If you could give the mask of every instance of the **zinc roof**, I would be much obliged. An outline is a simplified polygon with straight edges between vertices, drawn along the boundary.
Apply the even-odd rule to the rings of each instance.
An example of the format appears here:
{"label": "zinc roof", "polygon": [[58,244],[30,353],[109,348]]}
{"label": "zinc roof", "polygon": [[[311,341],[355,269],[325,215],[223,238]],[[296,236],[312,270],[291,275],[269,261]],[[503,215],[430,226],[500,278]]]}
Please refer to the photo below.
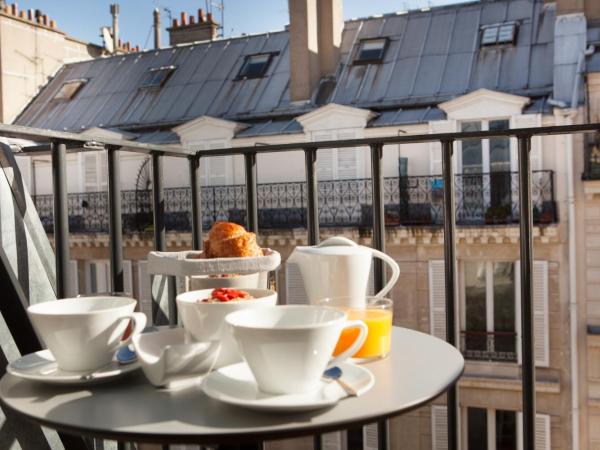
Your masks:
{"label": "zinc roof", "polygon": [[[541,0],[488,0],[433,8],[429,10],[350,20],[344,26],[340,62],[335,78],[335,86],[326,102],[372,109],[381,113],[371,126],[398,124],[432,120],[441,114],[434,105],[479,88],[485,88],[537,98],[552,94],[553,58],[554,8],[545,6]],[[16,120],[16,124],[51,129],[77,131],[94,127],[110,127],[131,130],[159,126],[164,129],[205,115],[248,123],[253,126],[241,133],[246,136],[298,131],[292,118],[318,107],[314,102],[300,105],[290,101],[289,31],[271,33],[205,42],[92,60],[65,65]],[[479,45],[481,26],[511,21],[518,23],[517,44],[483,47]],[[386,37],[388,44],[382,64],[358,65],[352,63],[362,39]],[[270,52],[275,54],[264,77],[238,80],[237,75],[246,55]],[[175,66],[173,74],[160,89],[140,89],[141,80],[149,69]],[[60,102],[52,99],[66,80],[85,78],[88,82],[72,100]]]}

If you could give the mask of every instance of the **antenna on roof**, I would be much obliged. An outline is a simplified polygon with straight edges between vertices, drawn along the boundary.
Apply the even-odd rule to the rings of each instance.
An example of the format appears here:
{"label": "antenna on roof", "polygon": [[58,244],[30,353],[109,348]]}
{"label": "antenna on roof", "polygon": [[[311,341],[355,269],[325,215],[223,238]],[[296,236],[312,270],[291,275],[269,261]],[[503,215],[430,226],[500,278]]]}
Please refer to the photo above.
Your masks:
{"label": "antenna on roof", "polygon": [[224,37],[224,11],[225,7],[224,6],[224,0],[216,1],[212,1],[208,0],[206,1],[207,7],[207,12],[210,12],[212,15],[213,7],[219,10],[220,12],[220,23],[218,27],[220,31],[220,36],[217,37]]}

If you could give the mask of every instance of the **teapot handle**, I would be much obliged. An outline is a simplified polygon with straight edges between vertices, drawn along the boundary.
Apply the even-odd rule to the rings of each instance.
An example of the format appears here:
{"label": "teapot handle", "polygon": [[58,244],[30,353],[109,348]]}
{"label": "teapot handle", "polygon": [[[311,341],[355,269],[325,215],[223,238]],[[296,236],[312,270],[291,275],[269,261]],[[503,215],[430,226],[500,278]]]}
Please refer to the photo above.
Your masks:
{"label": "teapot handle", "polygon": [[345,237],[341,236],[334,236],[327,239],[320,243],[317,247],[340,246],[345,246],[358,247],[359,245],[353,241]]}
{"label": "teapot handle", "polygon": [[393,287],[399,277],[400,271],[399,267],[395,260],[386,254],[374,249],[370,249],[374,257],[381,259],[385,262],[391,267],[392,271],[392,275],[388,283],[384,286],[382,290],[375,294],[375,297],[381,298],[385,296]]}

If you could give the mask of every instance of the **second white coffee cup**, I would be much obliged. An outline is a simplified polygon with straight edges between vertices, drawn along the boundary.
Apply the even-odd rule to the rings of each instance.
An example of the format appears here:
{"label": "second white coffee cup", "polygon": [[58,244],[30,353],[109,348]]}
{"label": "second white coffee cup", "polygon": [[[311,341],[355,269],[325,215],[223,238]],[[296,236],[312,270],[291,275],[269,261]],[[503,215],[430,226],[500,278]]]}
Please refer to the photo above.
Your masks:
{"label": "second white coffee cup", "polygon": [[[347,313],[332,308],[309,305],[288,305],[242,311],[229,314],[225,320],[232,328],[233,334],[245,359],[255,378],[259,389],[265,392],[279,394],[307,393],[315,390],[325,369],[351,356],[364,344],[368,330],[363,321],[347,321]],[[352,346],[333,359],[332,353],[342,331],[347,328],[359,328],[359,334]]]}
{"label": "second white coffee cup", "polygon": [[67,371],[86,371],[95,370],[109,363],[118,347],[129,343],[130,339],[122,343],[123,335],[130,320],[135,322],[131,336],[141,333],[146,324],[146,317],[143,313],[133,312],[137,301],[131,298],[103,296],[97,296],[50,301],[29,306],[27,312],[36,331],[56,360],[59,367]]}

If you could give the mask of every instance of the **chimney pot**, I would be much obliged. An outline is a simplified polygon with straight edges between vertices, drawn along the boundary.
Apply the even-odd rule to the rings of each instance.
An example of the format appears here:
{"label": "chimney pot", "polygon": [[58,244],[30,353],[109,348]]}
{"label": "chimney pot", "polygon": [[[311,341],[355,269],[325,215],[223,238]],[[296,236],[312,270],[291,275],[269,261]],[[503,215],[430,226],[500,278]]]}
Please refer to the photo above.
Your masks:
{"label": "chimney pot", "polygon": [[185,12],[181,12],[181,25],[184,26],[187,24],[187,13]]}
{"label": "chimney pot", "polygon": [[118,43],[116,44],[118,44],[118,48],[122,48],[122,43],[121,39],[118,39]]}
{"label": "chimney pot", "polygon": [[50,27],[54,29],[55,29],[57,25],[55,20],[51,20],[50,23]]}
{"label": "chimney pot", "polygon": [[178,19],[173,19],[172,26],[173,28],[177,28],[179,26]]}
{"label": "chimney pot", "polygon": [[205,21],[205,17],[203,9],[198,9],[198,21],[199,23],[203,23]]}
{"label": "chimney pot", "polygon": [[13,16],[17,16],[18,14],[18,5],[17,3],[13,3],[12,5],[11,3],[11,13]]}
{"label": "chimney pot", "polygon": [[189,25],[194,25],[195,23],[195,17],[192,15],[190,15],[189,18]]}
{"label": "chimney pot", "polygon": [[27,16],[28,20],[33,21],[34,19],[34,11],[33,9],[29,9],[27,12]]}
{"label": "chimney pot", "polygon": [[213,16],[211,12],[210,12],[208,13],[207,14],[207,22],[209,23],[213,23]]}
{"label": "chimney pot", "polygon": [[45,27],[46,25],[46,28],[49,24],[48,16],[46,15],[44,15],[43,18],[43,23]]}
{"label": "chimney pot", "polygon": [[19,17],[23,19],[26,19],[26,12],[24,11],[20,11],[19,13]]}

